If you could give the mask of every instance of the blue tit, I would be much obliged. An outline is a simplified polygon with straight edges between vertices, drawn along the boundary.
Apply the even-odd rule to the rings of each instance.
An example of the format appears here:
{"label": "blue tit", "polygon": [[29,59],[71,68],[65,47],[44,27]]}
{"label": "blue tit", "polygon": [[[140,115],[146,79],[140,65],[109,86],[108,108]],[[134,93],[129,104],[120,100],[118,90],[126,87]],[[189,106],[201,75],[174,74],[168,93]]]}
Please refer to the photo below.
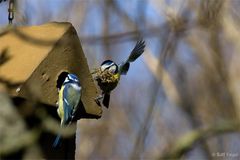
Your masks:
{"label": "blue tit", "polygon": [[[81,92],[82,88],[80,84],[79,80],[77,76],[73,74],[68,74],[63,83],[59,92],[58,107],[57,112],[61,120],[61,127],[66,127],[71,124],[72,121],[75,116],[76,112],[78,108],[81,97]],[[55,147],[57,147],[59,143],[60,137],[60,133],[56,138],[53,145]]]}
{"label": "blue tit", "polygon": [[121,75],[126,75],[129,69],[130,65],[130,63],[135,61],[139,56],[141,56],[144,51],[145,45],[145,41],[141,40],[139,40],[136,44],[134,48],[131,52],[127,60],[119,65],[114,62],[111,60],[107,60],[102,63],[99,69],[98,69],[92,73],[96,75],[94,79],[97,81],[98,85],[102,91],[102,94],[96,98],[96,102],[100,105],[100,104],[99,100],[103,98],[103,102],[102,100],[103,105],[107,108],[109,107],[110,97],[110,92],[114,89],[115,89],[118,84],[118,83],[120,80]]}

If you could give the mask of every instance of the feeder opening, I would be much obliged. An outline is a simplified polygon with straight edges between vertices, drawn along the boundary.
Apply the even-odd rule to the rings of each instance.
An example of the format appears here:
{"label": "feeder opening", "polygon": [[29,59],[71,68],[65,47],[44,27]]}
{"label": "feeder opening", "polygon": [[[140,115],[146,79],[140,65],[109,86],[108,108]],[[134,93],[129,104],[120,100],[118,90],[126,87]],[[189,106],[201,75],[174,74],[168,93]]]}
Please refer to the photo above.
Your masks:
{"label": "feeder opening", "polygon": [[58,75],[57,83],[56,87],[60,90],[63,83],[65,79],[69,73],[64,71],[65,72],[60,73],[59,77]]}

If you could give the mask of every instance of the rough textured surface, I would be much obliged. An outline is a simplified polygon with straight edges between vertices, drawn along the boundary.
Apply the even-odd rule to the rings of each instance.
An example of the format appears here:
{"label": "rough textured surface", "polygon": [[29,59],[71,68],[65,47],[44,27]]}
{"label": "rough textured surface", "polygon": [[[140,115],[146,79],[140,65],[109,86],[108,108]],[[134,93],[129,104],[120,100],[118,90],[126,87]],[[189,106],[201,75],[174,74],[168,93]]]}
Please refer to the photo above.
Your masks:
{"label": "rough textured surface", "polygon": [[11,95],[18,96],[31,100],[37,100],[48,105],[55,106],[58,98],[57,85],[58,76],[63,72],[75,73],[79,76],[83,89],[82,101],[86,113],[97,117],[101,116],[102,112],[101,108],[95,103],[94,98],[98,95],[96,87],[93,81],[84,55],[78,37],[74,28],[70,23],[50,23],[46,25],[26,27],[12,28],[4,35],[0,37],[0,51],[6,49],[10,59],[0,67],[0,77],[12,83],[20,83],[18,92],[16,91],[18,87],[13,88],[11,91]]}

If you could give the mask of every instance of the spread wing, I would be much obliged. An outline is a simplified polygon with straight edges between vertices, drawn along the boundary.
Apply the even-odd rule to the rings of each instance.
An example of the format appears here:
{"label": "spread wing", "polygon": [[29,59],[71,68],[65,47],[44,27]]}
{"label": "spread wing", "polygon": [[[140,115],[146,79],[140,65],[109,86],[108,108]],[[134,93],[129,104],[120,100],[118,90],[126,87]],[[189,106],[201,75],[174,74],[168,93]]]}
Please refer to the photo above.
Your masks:
{"label": "spread wing", "polygon": [[122,74],[126,75],[128,71],[130,66],[130,62],[132,62],[136,60],[139,56],[141,56],[144,51],[145,45],[145,41],[141,39],[142,40],[139,40],[136,44],[134,48],[131,52],[127,60],[119,65],[119,70],[121,75]]}
{"label": "spread wing", "polygon": [[74,84],[68,83],[70,84],[66,84],[65,87],[63,91],[63,102],[64,118],[63,122],[64,124],[68,124],[72,119],[76,111],[80,100],[81,94],[81,89],[80,85]]}

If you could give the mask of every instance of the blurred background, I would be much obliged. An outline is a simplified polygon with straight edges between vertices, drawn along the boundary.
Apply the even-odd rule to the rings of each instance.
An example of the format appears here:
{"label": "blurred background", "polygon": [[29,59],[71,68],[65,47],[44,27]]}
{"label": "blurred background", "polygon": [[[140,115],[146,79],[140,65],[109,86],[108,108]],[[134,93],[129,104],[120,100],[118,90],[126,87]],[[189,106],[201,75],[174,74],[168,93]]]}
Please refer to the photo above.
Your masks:
{"label": "blurred background", "polygon": [[[76,154],[76,159],[168,159],[181,157],[185,159],[212,159],[217,158],[240,159],[240,140],[239,127],[240,105],[240,89],[239,80],[240,67],[239,63],[240,57],[238,52],[240,48],[240,0],[134,0],[130,1],[114,0],[66,0],[62,1],[56,0],[41,0],[36,1],[30,0],[17,1],[14,21],[14,25],[21,26],[38,25],[54,21],[72,23],[77,32],[90,68],[91,69],[98,67],[104,59],[111,59],[119,64],[126,59],[139,38],[143,37],[146,43],[146,49],[143,55],[132,64],[127,75],[121,77],[120,85],[112,92],[109,110],[103,107],[103,116],[99,120],[85,119],[78,121]],[[8,3],[3,1],[0,5],[0,25],[4,28],[8,23]]]}

